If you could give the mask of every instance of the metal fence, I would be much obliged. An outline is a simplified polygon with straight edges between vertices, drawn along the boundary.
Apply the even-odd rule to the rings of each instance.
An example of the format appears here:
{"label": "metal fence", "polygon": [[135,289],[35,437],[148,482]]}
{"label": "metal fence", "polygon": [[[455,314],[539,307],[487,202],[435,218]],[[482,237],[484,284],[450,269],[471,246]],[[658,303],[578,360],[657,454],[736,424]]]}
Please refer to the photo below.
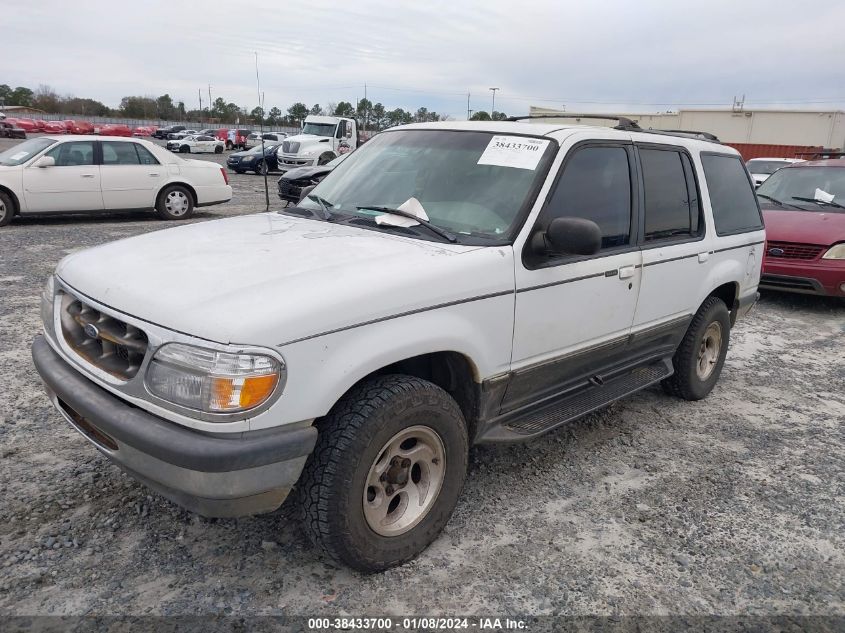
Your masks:
{"label": "metal fence", "polygon": [[[22,114],[18,116],[12,112],[4,113],[10,118],[26,118],[35,120],[39,119],[51,121],[78,120],[88,121],[93,124],[117,124],[126,125],[132,128],[144,126],[151,126],[162,127],[174,125],[183,125],[188,129],[229,129],[233,128],[259,130],[260,125],[243,123],[238,124],[224,123],[213,123],[198,121],[167,121],[159,119],[136,119],[112,117],[101,117],[85,115],[55,114]],[[263,132],[284,132],[288,134],[295,134],[301,131],[300,127],[284,126],[273,126],[265,124],[263,128]]]}

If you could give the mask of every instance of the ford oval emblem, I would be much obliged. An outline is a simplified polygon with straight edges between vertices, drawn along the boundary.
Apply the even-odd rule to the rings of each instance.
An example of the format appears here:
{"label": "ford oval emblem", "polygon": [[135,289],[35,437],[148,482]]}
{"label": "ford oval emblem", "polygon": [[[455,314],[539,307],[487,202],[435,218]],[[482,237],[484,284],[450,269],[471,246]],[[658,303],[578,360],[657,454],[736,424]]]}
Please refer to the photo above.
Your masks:
{"label": "ford oval emblem", "polygon": [[89,323],[84,326],[84,333],[89,337],[96,340],[99,336],[99,329],[93,324]]}
{"label": "ford oval emblem", "polygon": [[768,250],[768,254],[775,257],[780,257],[784,255],[785,251],[781,248],[773,247]]}

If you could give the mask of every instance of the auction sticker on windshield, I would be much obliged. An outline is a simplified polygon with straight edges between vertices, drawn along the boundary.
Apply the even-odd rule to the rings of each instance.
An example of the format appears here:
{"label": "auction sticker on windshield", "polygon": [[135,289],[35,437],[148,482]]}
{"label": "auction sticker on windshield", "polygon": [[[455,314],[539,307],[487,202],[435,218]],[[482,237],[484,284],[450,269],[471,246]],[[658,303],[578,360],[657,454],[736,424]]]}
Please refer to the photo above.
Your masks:
{"label": "auction sticker on windshield", "polygon": [[513,136],[497,135],[492,137],[488,145],[477,162],[480,165],[490,165],[532,170],[536,168],[550,140]]}

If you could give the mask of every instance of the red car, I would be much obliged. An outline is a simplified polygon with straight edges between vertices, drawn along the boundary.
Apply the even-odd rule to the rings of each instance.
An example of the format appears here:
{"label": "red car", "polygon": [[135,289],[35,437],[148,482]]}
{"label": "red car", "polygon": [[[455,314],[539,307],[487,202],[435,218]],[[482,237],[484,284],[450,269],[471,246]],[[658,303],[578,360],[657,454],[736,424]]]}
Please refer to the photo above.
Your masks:
{"label": "red car", "polygon": [[68,133],[75,134],[94,134],[94,125],[86,121],[74,120],[69,120],[65,122]]}
{"label": "red car", "polygon": [[25,132],[30,133],[34,133],[38,131],[36,124],[36,122],[30,119],[22,118],[24,119],[19,118],[14,120],[17,126],[18,127],[25,130]]}
{"label": "red car", "polygon": [[133,135],[137,137],[147,137],[152,136],[153,133],[157,128],[153,126],[138,126],[133,131]]}
{"label": "red car", "polygon": [[756,190],[764,216],[767,238],[762,266],[761,288],[803,293],[845,297],[845,158],[797,163],[776,171]]}
{"label": "red car", "polygon": [[126,125],[118,124],[104,124],[99,129],[99,135],[104,136],[111,136],[132,137],[133,135],[132,129]]}
{"label": "red car", "polygon": [[46,125],[48,122],[42,119],[34,119],[33,122],[36,128],[36,131],[40,132],[44,132]]}
{"label": "red car", "polygon": [[61,121],[45,121],[42,129],[41,129],[44,133],[53,134],[66,134],[67,130],[66,125]]}

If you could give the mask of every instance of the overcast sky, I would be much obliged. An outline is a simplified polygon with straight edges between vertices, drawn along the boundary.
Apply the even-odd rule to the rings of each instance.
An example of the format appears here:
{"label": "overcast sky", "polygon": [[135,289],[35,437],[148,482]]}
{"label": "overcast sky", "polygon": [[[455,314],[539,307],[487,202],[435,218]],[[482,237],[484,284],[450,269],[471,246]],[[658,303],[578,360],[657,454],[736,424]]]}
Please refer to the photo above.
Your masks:
{"label": "overcast sky", "polygon": [[360,98],[366,81],[369,98],[388,107],[426,108],[465,119],[469,91],[473,110],[490,110],[492,87],[499,87],[495,108],[511,114],[527,113],[529,105],[566,108],[570,111],[655,111],[697,106],[730,106],[733,96],[746,94],[746,107],[845,108],[845,1],[743,0],[661,0],[566,2],[435,0],[408,2],[402,0],[302,1],[143,0],[134,2],[38,0],[14,3],[4,10],[0,52],[0,83],[29,86],[48,85],[60,93],[95,98],[115,108],[124,95],[170,95],[190,108],[198,106],[197,90],[219,96],[251,109],[257,105],[254,54],[257,50],[266,108],[285,108],[298,99],[312,105]]}

